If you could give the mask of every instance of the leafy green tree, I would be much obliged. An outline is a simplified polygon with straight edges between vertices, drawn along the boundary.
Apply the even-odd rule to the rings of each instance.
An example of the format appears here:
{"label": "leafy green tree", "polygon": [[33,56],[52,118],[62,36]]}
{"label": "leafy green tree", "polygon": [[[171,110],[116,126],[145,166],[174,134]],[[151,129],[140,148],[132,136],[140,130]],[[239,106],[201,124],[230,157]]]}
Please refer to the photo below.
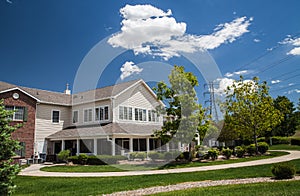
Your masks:
{"label": "leafy green tree", "polygon": [[193,139],[197,130],[204,132],[208,122],[205,119],[204,110],[201,105],[197,104],[197,97],[195,92],[194,87],[198,85],[197,77],[190,72],[185,72],[184,67],[180,66],[174,66],[169,76],[170,87],[169,88],[165,82],[159,82],[155,88],[153,88],[157,95],[158,99],[166,103],[166,107],[158,109],[159,113],[165,115],[170,118],[164,124],[160,130],[156,130],[154,133],[155,136],[161,139],[165,142],[167,142],[171,140],[175,141],[179,141],[188,145]]}
{"label": "leafy green tree", "polygon": [[20,127],[20,125],[12,126],[11,126],[9,117],[11,116],[13,111],[9,111],[5,110],[3,103],[3,100],[0,100],[0,155],[0,195],[11,195],[15,187],[13,180],[17,174],[20,170],[18,165],[12,163],[13,161],[11,157],[15,155],[14,151],[20,148],[19,143],[18,141],[11,139],[11,135],[16,129]]}
{"label": "leafy green tree", "polygon": [[257,137],[263,135],[279,124],[282,118],[280,111],[275,108],[272,97],[269,94],[269,89],[266,83],[267,82],[259,83],[259,79],[255,77],[251,80],[245,81],[241,75],[240,80],[234,82],[233,85],[228,87],[226,91],[226,96],[225,101],[223,105],[225,113],[225,122],[228,128],[234,130],[236,134],[241,135],[245,138],[253,139],[255,145],[257,155],[258,151]]}
{"label": "leafy green tree", "polygon": [[279,96],[275,99],[274,100],[274,107],[279,110],[282,114],[283,115],[283,119],[280,124],[277,125],[272,131],[272,135],[277,136],[291,136],[295,133],[297,125],[297,122],[295,118],[296,116],[294,112],[295,110],[293,102],[292,102],[285,96]]}

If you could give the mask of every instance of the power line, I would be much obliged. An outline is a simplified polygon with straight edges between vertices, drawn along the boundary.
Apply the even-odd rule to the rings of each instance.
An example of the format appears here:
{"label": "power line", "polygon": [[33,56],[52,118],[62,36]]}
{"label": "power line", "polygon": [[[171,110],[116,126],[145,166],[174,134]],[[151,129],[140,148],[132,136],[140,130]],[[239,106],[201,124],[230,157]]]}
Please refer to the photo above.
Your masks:
{"label": "power line", "polygon": [[217,85],[219,85],[213,82],[209,82],[208,84],[204,84],[204,88],[208,87],[208,91],[204,92],[204,98],[206,94],[209,94],[209,99],[205,101],[205,103],[209,102],[210,104],[209,109],[209,113],[212,118],[214,116],[216,121],[218,122],[219,120],[218,116],[218,112],[216,104],[215,95],[215,86]]}

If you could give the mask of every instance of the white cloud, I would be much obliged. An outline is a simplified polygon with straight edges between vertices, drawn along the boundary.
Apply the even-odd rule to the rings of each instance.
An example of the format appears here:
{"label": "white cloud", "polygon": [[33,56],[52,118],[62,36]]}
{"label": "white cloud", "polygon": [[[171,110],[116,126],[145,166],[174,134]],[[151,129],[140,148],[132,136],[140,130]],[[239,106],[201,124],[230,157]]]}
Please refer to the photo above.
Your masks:
{"label": "white cloud", "polygon": [[257,43],[261,41],[260,39],[254,39],[253,41]]}
{"label": "white cloud", "polygon": [[294,39],[290,36],[289,36],[286,38],[281,42],[279,43],[282,44],[292,44],[290,45],[294,46],[294,48],[290,50],[287,54],[288,55],[300,55],[300,38],[296,38]]}
{"label": "white cloud", "polygon": [[244,75],[249,74],[249,70],[240,70],[242,71],[231,72],[233,73],[228,72],[224,75],[227,77],[232,77],[238,75]]}
{"label": "white cloud", "polygon": [[298,93],[300,93],[300,90],[298,89],[294,89],[289,91],[288,90],[287,94]]}
{"label": "white cloud", "polygon": [[127,77],[128,77],[133,74],[135,73],[138,74],[144,69],[140,68],[132,62],[127,61],[127,62],[124,63],[120,69],[121,73],[122,72],[120,76],[120,79],[123,80]]}
{"label": "white cloud", "polygon": [[[227,88],[232,86],[234,82],[238,82],[236,80],[229,78],[220,78],[214,81],[217,83],[218,81],[218,88],[216,88],[215,87],[214,92],[220,95],[225,95],[225,93],[227,89]],[[254,82],[251,80],[244,80],[243,83],[252,83],[254,86]]]}
{"label": "white cloud", "polygon": [[273,80],[272,79],[271,84],[276,84],[282,82],[279,80]]}
{"label": "white cloud", "polygon": [[296,84],[294,83],[289,83],[288,86],[292,86]]}
{"label": "white cloud", "polygon": [[162,57],[166,60],[174,56],[179,56],[179,52],[185,52],[192,53],[199,50],[208,49],[214,49],[218,47],[222,44],[231,43],[244,34],[244,33],[249,32],[248,27],[253,18],[241,17],[234,20],[228,23],[220,24],[214,29],[213,33],[206,35],[196,35],[186,34],[186,23],[182,22],[177,22],[175,18],[171,16],[172,14],[171,10],[164,11],[151,5],[127,5],[119,10],[123,18],[121,25],[121,32],[115,34],[109,38],[108,43],[115,47],[121,47],[133,50],[135,54],[149,54]]}

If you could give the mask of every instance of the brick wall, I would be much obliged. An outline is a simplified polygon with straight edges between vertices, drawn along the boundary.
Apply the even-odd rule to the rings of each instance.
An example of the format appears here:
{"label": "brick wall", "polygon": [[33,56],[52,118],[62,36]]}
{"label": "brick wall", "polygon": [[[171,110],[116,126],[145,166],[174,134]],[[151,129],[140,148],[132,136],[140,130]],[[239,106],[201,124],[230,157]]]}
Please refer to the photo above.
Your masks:
{"label": "brick wall", "polygon": [[[27,158],[32,157],[30,156],[34,154],[34,144],[35,124],[36,102],[36,100],[32,98],[18,90],[14,90],[12,91],[0,94],[0,99],[4,99],[4,105],[11,106],[16,106],[27,107],[28,114],[27,121],[28,122],[17,121],[13,121],[12,124],[23,123],[23,126],[15,131],[12,135],[13,138],[21,142],[25,142],[26,146],[25,158]],[[14,92],[19,94],[19,98],[14,100],[13,96]]]}

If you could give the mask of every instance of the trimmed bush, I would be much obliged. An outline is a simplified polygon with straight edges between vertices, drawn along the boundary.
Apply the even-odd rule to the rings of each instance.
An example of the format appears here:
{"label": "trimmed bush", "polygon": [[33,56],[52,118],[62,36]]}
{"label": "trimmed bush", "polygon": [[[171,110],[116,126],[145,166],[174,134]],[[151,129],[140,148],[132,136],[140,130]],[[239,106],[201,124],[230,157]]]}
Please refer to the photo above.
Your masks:
{"label": "trimmed bush", "polygon": [[291,138],[291,145],[299,145],[300,147],[300,138]]}
{"label": "trimmed bush", "polygon": [[69,157],[68,158],[68,162],[71,162],[75,164],[79,164],[78,156],[71,156]]}
{"label": "trimmed bush", "polygon": [[254,153],[255,155],[256,149],[255,144],[251,144],[246,147],[246,151],[251,157]]}
{"label": "trimmed bush", "polygon": [[269,145],[265,142],[259,142],[258,145],[258,150],[261,154],[265,154],[268,150],[269,149]]}
{"label": "trimmed bush", "polygon": [[237,146],[236,148],[235,146],[235,152],[237,157],[241,158],[244,157],[245,153],[246,153],[246,149],[245,148],[241,146]]}
{"label": "trimmed bush", "polygon": [[144,160],[146,157],[146,153],[144,152],[132,152],[129,154],[129,158],[130,160],[139,159]]}
{"label": "trimmed bush", "polygon": [[275,136],[273,137],[272,138],[272,145],[281,144],[290,144],[290,142],[291,142],[289,137],[285,137]]}
{"label": "trimmed bush", "polygon": [[214,148],[210,149],[208,152],[208,156],[213,160],[216,160],[218,158],[219,152],[217,149],[212,149]]}
{"label": "trimmed bush", "polygon": [[88,164],[87,163],[88,157],[86,154],[79,154],[78,159],[79,164],[84,165]]}
{"label": "trimmed bush", "polygon": [[289,163],[285,162],[286,163],[277,163],[272,165],[271,170],[276,179],[288,179],[293,178],[296,172],[295,166]]}
{"label": "trimmed bush", "polygon": [[70,157],[70,150],[63,150],[59,152],[57,156],[58,156],[58,159],[64,162],[67,162],[68,160],[69,155]]}
{"label": "trimmed bush", "polygon": [[261,138],[257,138],[257,142],[266,142],[266,138],[264,137],[259,137]]}
{"label": "trimmed bush", "polygon": [[152,160],[156,160],[159,159],[160,156],[158,152],[152,151],[148,153],[148,157]]}
{"label": "trimmed bush", "polygon": [[[127,158],[123,156],[119,155],[114,156],[108,155],[100,155],[94,156],[96,155],[90,155],[92,156],[87,156],[86,163],[84,164],[91,165],[100,165],[115,164],[119,161],[122,160],[126,160]],[[81,161],[79,160],[79,156],[82,158],[85,155],[78,156],[70,156],[68,159],[69,162],[73,162],[75,164],[81,164]]]}
{"label": "trimmed bush", "polygon": [[222,151],[222,154],[227,158],[225,159],[230,159],[231,156],[233,152],[234,151],[228,148],[224,148]]}

